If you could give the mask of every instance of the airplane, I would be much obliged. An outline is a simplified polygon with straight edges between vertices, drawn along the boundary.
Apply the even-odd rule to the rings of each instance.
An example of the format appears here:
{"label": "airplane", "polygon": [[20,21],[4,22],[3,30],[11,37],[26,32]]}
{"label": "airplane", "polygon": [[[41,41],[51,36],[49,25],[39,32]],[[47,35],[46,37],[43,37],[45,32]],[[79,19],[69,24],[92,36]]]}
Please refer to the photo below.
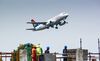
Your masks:
{"label": "airplane", "polygon": [[69,23],[65,21],[68,16],[70,16],[65,12],[60,13],[59,15],[55,16],[47,21],[48,22],[35,22],[34,18],[33,20],[32,18],[31,22],[27,22],[27,24],[32,24],[33,26],[33,28],[27,29],[26,30],[41,31],[39,30],[49,29],[50,27],[53,28],[58,29],[58,25],[62,26],[63,25],[67,23]]}

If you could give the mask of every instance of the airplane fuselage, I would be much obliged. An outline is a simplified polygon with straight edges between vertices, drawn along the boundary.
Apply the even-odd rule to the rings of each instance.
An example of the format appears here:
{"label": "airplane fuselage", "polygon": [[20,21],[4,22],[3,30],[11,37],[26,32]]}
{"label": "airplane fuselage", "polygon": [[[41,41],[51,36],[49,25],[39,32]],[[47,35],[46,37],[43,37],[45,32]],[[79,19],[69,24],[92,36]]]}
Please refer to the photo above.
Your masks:
{"label": "airplane fuselage", "polygon": [[[64,12],[65,13],[60,13],[60,14],[46,21],[48,22],[45,24],[40,24],[33,29],[36,31],[46,29],[48,29],[50,27],[54,27],[55,24],[57,28],[58,24],[59,25],[61,26],[65,24],[67,22],[65,20],[68,16],[68,14]],[[63,21],[63,22],[62,23],[62,21]]]}

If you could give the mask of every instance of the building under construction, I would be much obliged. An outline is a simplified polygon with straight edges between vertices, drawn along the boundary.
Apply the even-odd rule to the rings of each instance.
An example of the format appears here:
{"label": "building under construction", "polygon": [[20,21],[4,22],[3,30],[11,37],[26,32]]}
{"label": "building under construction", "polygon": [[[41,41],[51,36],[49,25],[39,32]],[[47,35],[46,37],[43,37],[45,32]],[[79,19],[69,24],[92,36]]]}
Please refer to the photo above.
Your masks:
{"label": "building under construction", "polygon": [[[67,56],[63,56],[63,53],[53,53],[45,54],[47,53],[42,53],[41,58],[41,60],[38,59],[39,57],[36,58],[36,60],[33,60],[32,57],[32,53],[33,55],[32,50],[33,46],[36,46],[34,44],[28,43],[26,44],[20,44],[16,50],[13,50],[13,52],[0,52],[0,61],[58,61],[63,61],[64,58],[67,58],[67,61],[96,61],[97,59],[98,58],[94,56],[97,55],[98,55],[99,58],[99,53],[92,53],[88,52],[88,49],[76,48],[78,49],[67,49]],[[37,46],[36,48],[38,48]],[[8,59],[9,57],[9,60]]]}

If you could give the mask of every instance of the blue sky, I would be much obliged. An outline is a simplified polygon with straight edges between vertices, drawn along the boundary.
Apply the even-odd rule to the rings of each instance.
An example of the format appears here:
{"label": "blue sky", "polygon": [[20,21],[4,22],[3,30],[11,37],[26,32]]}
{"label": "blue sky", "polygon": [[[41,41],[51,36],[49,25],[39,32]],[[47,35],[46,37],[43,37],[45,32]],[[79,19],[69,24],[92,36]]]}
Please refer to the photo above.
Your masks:
{"label": "blue sky", "polygon": [[[69,47],[67,48],[79,48],[79,41],[81,37],[83,41],[83,48],[88,49],[89,49],[90,52],[96,52],[98,51],[97,44],[97,39],[100,38],[100,2],[99,0],[0,0],[0,51],[12,51],[12,50],[17,48],[20,43],[31,43],[36,44],[40,43],[44,50],[45,50],[46,46],[50,46],[51,47],[51,51],[53,52],[57,51],[58,52],[62,52],[63,47],[66,45]],[[31,28],[32,28],[32,25],[29,25],[25,23],[29,21],[33,18],[36,20],[34,21],[45,21],[56,15],[57,15],[62,12],[63,12],[66,11],[69,15],[69,17],[65,20],[69,22],[70,23],[60,27],[59,28],[58,30],[54,29],[49,29],[37,32],[29,31],[28,31],[24,29]]]}

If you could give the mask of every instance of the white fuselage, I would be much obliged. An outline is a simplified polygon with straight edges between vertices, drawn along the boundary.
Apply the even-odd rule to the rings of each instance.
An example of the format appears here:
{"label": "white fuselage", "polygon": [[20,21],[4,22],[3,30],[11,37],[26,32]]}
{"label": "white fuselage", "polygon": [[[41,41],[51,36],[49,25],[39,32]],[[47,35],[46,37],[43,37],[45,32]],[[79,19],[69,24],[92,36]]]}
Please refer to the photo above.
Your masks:
{"label": "white fuselage", "polygon": [[59,22],[66,19],[68,16],[68,14],[66,13],[60,13],[60,14],[52,18],[47,21],[46,25],[41,24],[36,27],[35,26],[35,30],[42,30],[48,28],[46,27],[50,27],[50,25],[58,25]]}

